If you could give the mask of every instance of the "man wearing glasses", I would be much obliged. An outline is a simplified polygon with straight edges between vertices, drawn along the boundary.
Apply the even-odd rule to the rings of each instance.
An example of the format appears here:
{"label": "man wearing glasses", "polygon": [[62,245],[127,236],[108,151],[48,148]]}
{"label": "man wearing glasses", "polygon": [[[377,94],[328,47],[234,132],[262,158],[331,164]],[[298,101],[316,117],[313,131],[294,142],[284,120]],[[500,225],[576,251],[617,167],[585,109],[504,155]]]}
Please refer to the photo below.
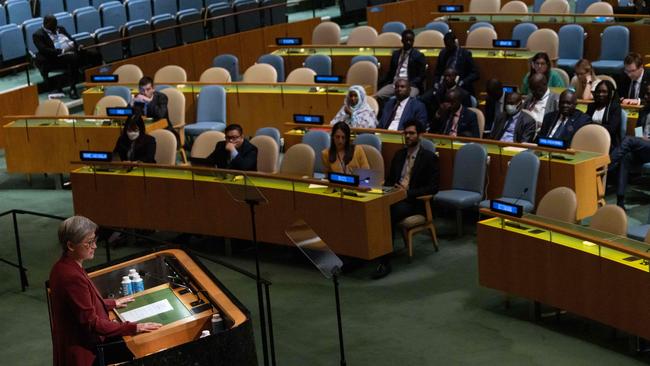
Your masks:
{"label": "man wearing glasses", "polygon": [[213,152],[208,156],[207,161],[218,168],[248,171],[257,171],[257,157],[258,151],[256,147],[244,138],[242,127],[237,124],[231,124],[225,128],[225,136],[226,140],[218,142]]}
{"label": "man wearing glasses", "polygon": [[620,84],[619,95],[622,97],[621,104],[628,105],[639,105],[644,98],[646,87],[650,82],[650,72],[646,73],[643,67],[643,57],[637,53],[629,53],[624,60],[624,73]]}

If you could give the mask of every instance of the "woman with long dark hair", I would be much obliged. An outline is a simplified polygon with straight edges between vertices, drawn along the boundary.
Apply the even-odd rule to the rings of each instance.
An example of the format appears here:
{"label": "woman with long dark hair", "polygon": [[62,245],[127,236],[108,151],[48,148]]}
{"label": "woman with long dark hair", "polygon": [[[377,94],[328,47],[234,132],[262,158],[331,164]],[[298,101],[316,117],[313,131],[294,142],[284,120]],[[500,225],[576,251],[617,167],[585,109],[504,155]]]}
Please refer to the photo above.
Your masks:
{"label": "woman with long dark hair", "polygon": [[355,146],[351,141],[351,131],[349,125],[345,122],[339,122],[332,126],[330,147],[323,150],[321,154],[324,167],[327,172],[335,172],[347,174],[351,174],[353,169],[360,168],[369,169],[369,164],[366,156],[363,150],[360,146]]}
{"label": "woman with long dark hair", "polygon": [[556,71],[552,70],[552,64],[548,55],[544,52],[539,52],[534,55],[531,60],[529,72],[524,77],[522,84],[522,94],[526,96],[529,92],[529,77],[537,73],[544,74],[548,81],[548,88],[559,87],[567,87],[567,86],[561,77]]}
{"label": "woman with long dark hair", "polygon": [[590,103],[587,107],[586,114],[590,115],[594,123],[600,124],[607,129],[610,134],[611,140],[610,151],[620,144],[621,136],[620,132],[621,128],[621,108],[617,91],[614,85],[608,80],[601,80],[596,86],[594,90],[594,103]]}
{"label": "woman with long dark hair", "polygon": [[151,136],[146,134],[144,122],[140,114],[135,114],[128,117],[125,123],[121,134],[116,143],[113,154],[119,155],[121,161],[127,161],[149,163],[155,163],[156,143],[155,139]]}

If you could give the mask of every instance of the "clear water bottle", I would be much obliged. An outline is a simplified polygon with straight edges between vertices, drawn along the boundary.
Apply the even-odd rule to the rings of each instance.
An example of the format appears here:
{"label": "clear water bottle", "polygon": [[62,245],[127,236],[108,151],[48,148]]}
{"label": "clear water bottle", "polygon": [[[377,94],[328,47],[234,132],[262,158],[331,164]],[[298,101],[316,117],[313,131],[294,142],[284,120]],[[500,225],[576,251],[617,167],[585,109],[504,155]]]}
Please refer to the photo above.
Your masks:
{"label": "clear water bottle", "polygon": [[133,293],[132,290],[132,286],[131,281],[129,278],[129,276],[123,276],[122,278],[121,287],[121,291],[124,296],[130,295]]}

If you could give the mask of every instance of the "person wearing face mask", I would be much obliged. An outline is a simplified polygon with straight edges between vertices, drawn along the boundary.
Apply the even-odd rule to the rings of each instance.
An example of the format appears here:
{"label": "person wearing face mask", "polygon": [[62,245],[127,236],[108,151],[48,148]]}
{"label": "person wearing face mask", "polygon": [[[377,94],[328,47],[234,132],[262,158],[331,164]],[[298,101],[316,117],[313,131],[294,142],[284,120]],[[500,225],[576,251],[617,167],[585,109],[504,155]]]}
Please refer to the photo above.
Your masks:
{"label": "person wearing face mask", "polygon": [[116,143],[113,154],[119,156],[121,161],[125,161],[149,163],[155,163],[156,142],[153,137],[145,133],[145,126],[141,114],[135,114],[130,116],[125,123],[121,134]]}
{"label": "person wearing face mask", "polygon": [[637,53],[629,53],[624,60],[624,73],[619,84],[620,89],[621,104],[626,105],[639,105],[644,99],[646,87],[650,82],[650,70],[646,73],[643,64],[643,56]]}
{"label": "person wearing face mask", "polygon": [[563,140],[567,142],[567,146],[570,146],[573,136],[577,130],[591,122],[590,116],[576,109],[577,99],[575,93],[571,90],[565,90],[560,96],[558,110],[545,115],[542,126],[539,132],[539,136]]}
{"label": "person wearing face mask", "polygon": [[471,107],[471,98],[469,93],[464,89],[458,86],[459,76],[454,68],[447,68],[443,74],[442,82],[435,85],[434,88],[428,90],[419,98],[427,107],[427,112],[429,116],[434,116],[443,102],[447,92],[454,90],[458,92],[461,103],[464,107]]}
{"label": "person wearing face mask", "polygon": [[459,89],[454,89],[447,92],[444,100],[429,127],[429,132],[442,134],[452,136],[456,136],[480,138],[480,134],[477,117],[475,113],[463,106],[460,99],[461,95]]}
{"label": "person wearing face mask", "polygon": [[529,79],[530,93],[525,99],[523,108],[529,112],[537,124],[537,129],[541,126],[546,114],[556,111],[558,108],[559,96],[551,91],[548,87],[546,75],[539,73],[531,75]]}
{"label": "person wearing face mask", "polygon": [[414,97],[410,97],[410,84],[405,78],[400,78],[395,81],[395,96],[387,101],[384,105],[380,118],[378,128],[392,130],[402,130],[405,122],[409,120],[415,120],[425,126],[427,122],[427,113],[425,105],[420,101]]}
{"label": "person wearing face mask", "polygon": [[350,87],[347,97],[345,99],[343,107],[340,109],[329,125],[333,125],[339,122],[345,122],[353,128],[375,128],[377,124],[377,119],[375,113],[368,103],[365,91],[363,87],[359,85],[354,85]]}
{"label": "person wearing face mask", "polygon": [[620,145],[613,150],[610,154],[610,163],[607,170],[613,175],[617,177],[615,181],[616,187],[617,205],[624,208],[625,194],[629,178],[629,173],[633,166],[643,164],[650,162],[650,84],[645,86],[643,93],[644,97],[643,102],[643,108],[639,111],[639,115],[636,126],[642,128],[642,137],[628,136],[624,137]]}
{"label": "person wearing face mask", "polygon": [[491,131],[490,139],[506,142],[515,142],[519,143],[528,142],[533,142],[536,130],[536,123],[533,118],[522,110],[523,105],[521,95],[515,91],[506,96],[505,103],[505,113],[499,116]]}
{"label": "person wearing face mask", "polygon": [[321,151],[321,156],[325,172],[334,172],[346,174],[353,174],[354,169],[360,168],[365,169],[370,169],[369,164],[363,149],[359,146],[353,144],[350,137],[351,133],[350,128],[345,122],[338,122],[332,127],[331,134],[331,140],[330,147]]}
{"label": "person wearing face mask", "polygon": [[620,143],[621,138],[620,134],[621,118],[621,108],[615,87],[609,80],[604,80],[599,82],[594,90],[594,103],[588,104],[586,112],[591,118],[594,123],[600,124],[607,129],[610,135],[610,150],[616,148]]}
{"label": "person wearing face mask", "polygon": [[458,42],[454,33],[450,31],[444,35],[444,43],[445,47],[440,51],[434,73],[433,79],[435,83],[440,83],[446,69],[453,68],[459,77],[457,84],[464,89],[471,95],[474,95],[473,83],[480,78],[478,69],[473,59],[471,52],[458,46]]}
{"label": "person wearing face mask", "polygon": [[402,48],[393,52],[391,58],[390,66],[388,72],[380,82],[380,88],[374,96],[382,101],[393,96],[394,92],[394,83],[399,78],[404,78],[408,80],[410,85],[410,96],[413,97],[418,95],[423,89],[423,84],[425,77],[425,69],[426,61],[424,55],[419,51],[413,47],[415,36],[413,30],[407,29],[402,32]]}

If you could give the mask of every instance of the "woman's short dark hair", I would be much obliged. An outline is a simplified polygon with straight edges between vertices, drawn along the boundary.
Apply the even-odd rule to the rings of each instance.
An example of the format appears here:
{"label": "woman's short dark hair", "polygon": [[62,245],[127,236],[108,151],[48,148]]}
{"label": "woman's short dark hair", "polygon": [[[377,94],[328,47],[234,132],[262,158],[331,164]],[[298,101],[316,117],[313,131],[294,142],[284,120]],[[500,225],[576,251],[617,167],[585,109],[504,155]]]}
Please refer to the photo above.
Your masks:
{"label": "woman's short dark hair", "polygon": [[75,244],[80,244],[88,234],[96,232],[98,225],[89,219],[83,216],[72,216],[65,220],[59,225],[58,232],[58,239],[63,251],[66,252],[68,242]]}
{"label": "woman's short dark hair", "polygon": [[336,147],[334,141],[334,136],[336,132],[340,130],[344,133],[345,137],[345,145],[344,164],[349,164],[353,157],[354,151],[354,146],[351,142],[351,130],[349,126],[346,122],[338,122],[332,127],[331,134],[331,138],[329,150],[329,162],[334,163],[337,158],[337,152]]}

